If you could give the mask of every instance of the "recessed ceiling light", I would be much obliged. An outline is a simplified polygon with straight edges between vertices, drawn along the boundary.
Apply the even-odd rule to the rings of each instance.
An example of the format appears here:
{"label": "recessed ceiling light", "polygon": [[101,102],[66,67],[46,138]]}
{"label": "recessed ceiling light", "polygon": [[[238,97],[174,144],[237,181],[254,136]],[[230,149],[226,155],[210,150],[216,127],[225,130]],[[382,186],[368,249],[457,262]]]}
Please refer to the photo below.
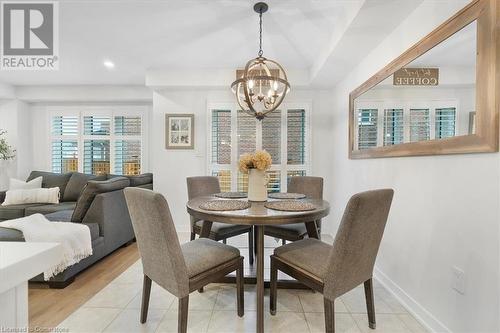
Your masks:
{"label": "recessed ceiling light", "polygon": [[111,61],[109,60],[105,60],[103,63],[104,66],[108,69],[113,69],[115,68],[115,64]]}

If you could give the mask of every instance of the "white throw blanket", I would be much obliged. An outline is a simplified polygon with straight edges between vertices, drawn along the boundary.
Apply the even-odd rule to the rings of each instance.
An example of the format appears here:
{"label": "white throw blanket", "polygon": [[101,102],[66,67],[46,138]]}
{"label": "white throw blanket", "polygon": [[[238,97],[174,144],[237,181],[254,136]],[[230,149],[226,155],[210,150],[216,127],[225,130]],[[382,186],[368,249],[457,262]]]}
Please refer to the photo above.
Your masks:
{"label": "white throw blanket", "polygon": [[6,221],[0,223],[0,227],[15,229],[22,232],[26,242],[56,242],[62,245],[63,252],[62,261],[56,265],[47,269],[44,273],[44,279],[48,280],[52,277],[63,271],[68,267],[77,263],[83,259],[92,255],[91,237],[89,227],[83,224],[68,222],[52,222],[48,220],[40,213],[25,217]]}

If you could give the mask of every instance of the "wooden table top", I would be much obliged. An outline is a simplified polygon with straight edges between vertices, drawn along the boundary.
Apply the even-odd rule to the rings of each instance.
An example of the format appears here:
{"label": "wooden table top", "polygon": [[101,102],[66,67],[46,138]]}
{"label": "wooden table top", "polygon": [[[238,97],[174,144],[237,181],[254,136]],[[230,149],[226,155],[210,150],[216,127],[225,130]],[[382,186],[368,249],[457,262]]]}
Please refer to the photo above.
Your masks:
{"label": "wooden table top", "polygon": [[[290,212],[288,211],[280,211],[269,209],[264,206],[265,202],[251,202],[251,206],[247,209],[234,211],[213,211],[201,209],[200,204],[209,200],[228,200],[218,198],[214,196],[205,196],[189,200],[186,206],[189,214],[198,219],[202,220],[232,224],[265,225],[272,225],[301,223],[313,221],[321,219],[329,214],[330,206],[328,202],[324,200],[304,199],[299,200],[311,203],[317,208],[309,211]],[[274,199],[268,199],[268,201],[279,201]],[[237,199],[240,200],[247,200],[245,199]]]}

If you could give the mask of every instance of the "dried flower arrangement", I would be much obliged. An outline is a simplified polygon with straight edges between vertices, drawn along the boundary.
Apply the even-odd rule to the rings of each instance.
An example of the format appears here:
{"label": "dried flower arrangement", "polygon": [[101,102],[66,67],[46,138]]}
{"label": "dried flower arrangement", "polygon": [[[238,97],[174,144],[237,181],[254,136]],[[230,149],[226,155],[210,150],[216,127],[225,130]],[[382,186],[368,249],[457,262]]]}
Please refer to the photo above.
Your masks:
{"label": "dried flower arrangement", "polygon": [[6,139],[1,137],[8,132],[1,130],[0,131],[0,160],[9,160],[15,158],[15,150],[13,150],[11,146],[8,144]]}
{"label": "dried flower arrangement", "polygon": [[248,173],[250,169],[255,169],[263,171],[267,170],[271,167],[272,161],[271,155],[267,151],[263,150],[259,150],[252,154],[244,154],[240,156],[239,164],[239,168],[240,172],[244,173]]}

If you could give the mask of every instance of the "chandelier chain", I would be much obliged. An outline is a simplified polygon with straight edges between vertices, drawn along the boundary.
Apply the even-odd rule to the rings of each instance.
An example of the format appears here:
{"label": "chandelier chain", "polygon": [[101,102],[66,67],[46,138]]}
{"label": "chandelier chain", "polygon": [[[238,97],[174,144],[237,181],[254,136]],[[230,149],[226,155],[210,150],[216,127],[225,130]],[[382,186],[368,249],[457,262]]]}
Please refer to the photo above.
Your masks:
{"label": "chandelier chain", "polygon": [[262,9],[259,13],[259,28],[260,26],[259,33],[259,51],[258,53],[259,57],[262,57],[263,53],[262,46]]}

